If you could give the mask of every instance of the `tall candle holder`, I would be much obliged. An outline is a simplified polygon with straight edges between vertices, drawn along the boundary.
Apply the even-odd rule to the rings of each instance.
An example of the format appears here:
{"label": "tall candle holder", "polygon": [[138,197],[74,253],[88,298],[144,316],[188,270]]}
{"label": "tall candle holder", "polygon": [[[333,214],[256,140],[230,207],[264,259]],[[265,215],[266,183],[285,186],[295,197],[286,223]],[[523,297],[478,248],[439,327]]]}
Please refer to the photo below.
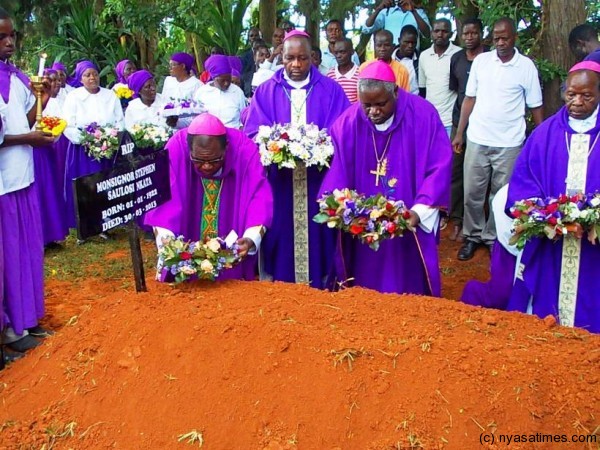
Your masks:
{"label": "tall candle holder", "polygon": [[35,127],[37,131],[41,131],[43,127],[41,122],[42,118],[42,96],[44,89],[43,76],[31,76],[30,79],[31,85],[36,97],[36,125]]}

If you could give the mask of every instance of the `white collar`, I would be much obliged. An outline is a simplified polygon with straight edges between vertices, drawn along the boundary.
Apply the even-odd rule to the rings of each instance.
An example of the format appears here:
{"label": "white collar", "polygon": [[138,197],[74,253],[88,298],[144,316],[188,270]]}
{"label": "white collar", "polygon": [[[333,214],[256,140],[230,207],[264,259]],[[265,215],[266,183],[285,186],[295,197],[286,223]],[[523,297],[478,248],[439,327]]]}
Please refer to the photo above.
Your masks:
{"label": "white collar", "polygon": [[383,123],[381,124],[374,124],[375,128],[379,131],[385,131],[389,129],[392,124],[395,115],[394,114]]}
{"label": "white collar", "polygon": [[341,74],[339,71],[339,67],[337,64],[334,69],[336,77],[338,78],[343,77],[348,78],[352,78],[358,69],[358,67],[355,63],[352,68],[347,72],[345,74]]}
{"label": "white collar", "polygon": [[283,73],[284,78],[288,83],[289,85],[295,89],[300,89],[304,87],[310,83],[310,70],[305,80],[300,81],[296,81],[292,80],[288,77],[287,73],[284,68]]}
{"label": "white collar", "polygon": [[589,131],[595,127],[597,122],[598,114],[600,105],[595,110],[592,115],[585,119],[576,119],[569,116],[568,121],[569,126],[577,133],[585,133]]}
{"label": "white collar", "polygon": [[499,57],[496,49],[495,48],[493,52],[494,58],[495,60],[500,62],[500,64],[505,65],[509,65],[513,66],[517,63],[520,53],[516,47],[513,49],[515,50],[515,54],[513,56],[510,60],[506,62],[502,62],[502,61]]}

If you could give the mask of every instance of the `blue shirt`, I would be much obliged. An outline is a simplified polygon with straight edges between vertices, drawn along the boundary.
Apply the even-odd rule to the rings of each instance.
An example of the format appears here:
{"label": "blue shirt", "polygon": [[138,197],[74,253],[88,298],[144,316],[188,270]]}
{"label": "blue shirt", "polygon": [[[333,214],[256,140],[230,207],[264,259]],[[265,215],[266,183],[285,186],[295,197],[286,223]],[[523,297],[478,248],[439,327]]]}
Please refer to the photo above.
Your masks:
{"label": "blue shirt", "polygon": [[[373,26],[369,27],[364,25],[361,31],[365,34],[373,33],[379,30],[385,29],[393,33],[393,44],[397,45],[402,28],[407,25],[411,25],[415,27],[419,33],[420,36],[421,33],[416,20],[412,12],[408,11],[404,12],[400,7],[392,7],[392,8],[381,10],[378,14],[374,22]],[[428,26],[431,30],[431,26],[428,18],[425,12],[422,8],[416,8],[415,10]]]}

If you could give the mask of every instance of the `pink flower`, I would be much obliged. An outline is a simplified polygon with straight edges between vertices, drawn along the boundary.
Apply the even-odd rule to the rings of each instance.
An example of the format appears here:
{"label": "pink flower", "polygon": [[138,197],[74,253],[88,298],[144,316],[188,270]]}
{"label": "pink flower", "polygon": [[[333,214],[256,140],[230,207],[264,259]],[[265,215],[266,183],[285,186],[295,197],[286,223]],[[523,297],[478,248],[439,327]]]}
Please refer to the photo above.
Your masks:
{"label": "pink flower", "polygon": [[102,136],[102,132],[100,130],[96,130],[93,135],[96,139],[100,139]]}
{"label": "pink flower", "polygon": [[108,146],[107,145],[105,142],[104,144],[102,144],[101,150],[104,151],[106,151]]}
{"label": "pink flower", "polygon": [[118,130],[114,129],[111,129],[110,134],[111,136],[116,137],[118,134]]}

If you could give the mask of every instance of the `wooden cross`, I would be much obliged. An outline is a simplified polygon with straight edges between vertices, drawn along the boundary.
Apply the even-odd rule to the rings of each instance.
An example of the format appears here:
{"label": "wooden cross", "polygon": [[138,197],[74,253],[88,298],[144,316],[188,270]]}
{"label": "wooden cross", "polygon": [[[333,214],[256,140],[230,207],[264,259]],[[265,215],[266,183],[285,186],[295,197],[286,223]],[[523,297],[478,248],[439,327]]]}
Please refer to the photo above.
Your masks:
{"label": "wooden cross", "polygon": [[379,182],[380,176],[382,177],[386,175],[387,170],[387,159],[382,160],[384,161],[378,161],[376,170],[371,170],[370,173],[376,176],[375,185],[378,186]]}

